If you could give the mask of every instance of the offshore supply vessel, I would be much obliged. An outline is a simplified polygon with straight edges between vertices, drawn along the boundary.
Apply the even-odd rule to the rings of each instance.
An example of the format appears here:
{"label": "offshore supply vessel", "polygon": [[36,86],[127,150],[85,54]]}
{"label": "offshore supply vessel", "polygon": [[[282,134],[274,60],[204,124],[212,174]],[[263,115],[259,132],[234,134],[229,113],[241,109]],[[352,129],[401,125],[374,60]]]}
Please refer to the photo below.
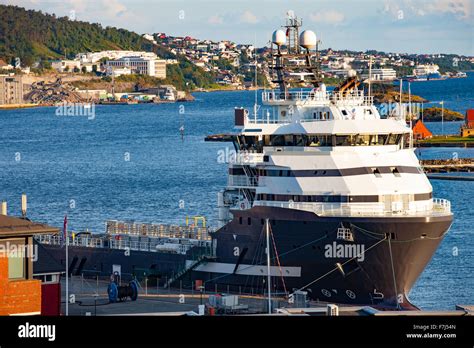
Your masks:
{"label": "offshore supply vessel", "polygon": [[[433,198],[432,187],[414,153],[412,133],[401,114],[381,118],[370,94],[366,95],[355,75],[331,91],[323,84],[318,47],[319,43],[313,31],[300,31],[302,20],[289,16],[283,30],[276,30],[272,36],[270,69],[276,89],[263,91],[261,108],[255,103],[252,114],[244,108],[234,109],[236,133],[207,136],[206,141],[232,142],[235,149],[235,160],[229,162],[227,187],[218,193],[219,226],[215,231],[196,223],[185,226],[156,225],[109,221],[104,235],[81,234],[69,236],[69,272],[74,274],[105,275],[117,272],[131,277],[156,276],[160,285],[167,287],[179,284],[187,287],[199,284],[208,290],[235,291],[257,294],[271,293],[289,296],[304,290],[312,299],[326,302],[376,306],[391,309],[414,309],[407,295],[449,229],[453,219],[449,200]],[[42,236],[37,241],[57,260],[65,264],[64,248],[59,236]]]}
{"label": "offshore supply vessel", "polygon": [[[203,281],[206,287],[218,286],[236,290],[260,289],[264,294],[270,275],[271,291],[290,295],[302,289],[313,299],[328,302],[352,304],[366,304],[395,309],[414,309],[407,295],[449,229],[453,219],[449,200],[433,198],[432,187],[414,153],[411,129],[407,127],[404,115],[393,115],[382,119],[370,95],[365,95],[356,76],[351,76],[332,92],[322,83],[318,49],[319,42],[314,32],[307,30],[300,32],[302,21],[295,17],[289,17],[283,29],[273,32],[271,48],[271,70],[277,89],[263,91],[261,108],[255,105],[253,113],[241,108],[235,108],[236,133],[208,136],[206,141],[232,141],[236,152],[235,161],[228,166],[228,186],[218,194],[219,228],[212,236],[215,258],[193,266],[192,277]],[[271,243],[264,243],[267,226],[271,232]],[[308,83],[310,88],[294,89]],[[271,255],[268,268],[267,251]]]}

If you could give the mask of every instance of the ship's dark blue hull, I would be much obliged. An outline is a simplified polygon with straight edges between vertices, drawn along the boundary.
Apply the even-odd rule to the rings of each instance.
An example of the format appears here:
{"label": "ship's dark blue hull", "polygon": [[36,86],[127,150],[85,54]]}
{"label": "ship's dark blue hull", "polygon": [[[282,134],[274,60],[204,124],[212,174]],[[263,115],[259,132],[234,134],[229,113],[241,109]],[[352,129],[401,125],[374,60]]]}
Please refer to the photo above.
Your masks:
{"label": "ship's dark blue hull", "polygon": [[[392,308],[413,308],[406,296],[432,257],[453,220],[451,215],[430,218],[401,216],[393,217],[319,217],[309,212],[271,207],[255,207],[247,211],[234,211],[234,219],[212,236],[217,244],[216,260],[199,266],[193,273],[193,278],[204,280],[207,288],[213,289],[217,283],[218,288],[262,293],[266,290],[265,218],[270,220],[272,238],[270,244],[273,269],[271,273],[273,291],[290,293],[297,289],[307,290],[311,298],[327,302],[384,306]],[[354,242],[336,238],[339,227],[350,229]]]}
{"label": "ship's dark blue hull", "polygon": [[[196,280],[202,280],[207,290],[229,291],[263,294],[266,290],[267,269],[266,254],[266,218],[270,220],[271,278],[273,292],[290,294],[299,289],[306,291],[312,299],[327,302],[411,309],[415,308],[408,300],[407,295],[417,279],[430,260],[451,224],[453,215],[433,217],[411,217],[405,216],[381,217],[319,217],[313,213],[297,210],[272,207],[254,207],[249,210],[233,211],[234,219],[212,235],[216,254],[204,259],[179,279],[183,287],[191,288]],[[88,248],[74,246],[69,250],[71,273],[76,274],[109,276],[113,270],[113,265],[120,265],[123,277],[157,277],[162,285],[186,267],[186,261],[196,260],[202,251],[190,250],[187,255],[139,251],[130,251],[130,255],[126,255],[125,251],[105,248]],[[65,265],[65,250],[59,246],[45,245],[46,250],[58,261]],[[353,241],[337,238],[340,227],[350,231]]]}
{"label": "ship's dark blue hull", "polygon": [[[74,246],[69,246],[69,270],[72,275],[84,275],[85,277],[96,276],[107,277],[112,274],[114,265],[119,266],[123,280],[128,280],[136,277],[140,279],[147,277],[158,278],[160,284],[164,284],[167,278],[178,272],[185,267],[186,259],[190,257],[185,255],[179,254],[130,250],[127,254],[125,250],[105,248],[97,248]],[[65,247],[54,245],[43,244],[44,251],[52,256],[56,261],[65,266]],[[43,262],[40,254],[38,262]]]}

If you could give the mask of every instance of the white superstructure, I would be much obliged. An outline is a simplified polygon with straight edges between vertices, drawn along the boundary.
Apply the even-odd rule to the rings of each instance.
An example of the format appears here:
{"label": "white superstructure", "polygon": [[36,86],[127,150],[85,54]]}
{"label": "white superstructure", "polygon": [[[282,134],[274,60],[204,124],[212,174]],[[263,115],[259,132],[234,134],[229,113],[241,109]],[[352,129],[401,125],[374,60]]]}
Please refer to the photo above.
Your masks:
{"label": "white superstructure", "polygon": [[[262,92],[262,107],[255,107],[253,114],[243,109],[235,109],[237,134],[231,136],[237,153],[236,161],[229,165],[228,187],[219,193],[218,201],[220,226],[231,220],[231,209],[249,209],[255,206],[270,206],[310,211],[323,216],[384,216],[445,214],[450,212],[449,201],[433,199],[431,185],[419,163],[412,146],[412,132],[404,120],[397,117],[382,119],[373,102],[373,97],[365,95],[354,77],[345,87],[329,92],[323,83],[314,83],[317,87],[310,89],[287,89],[285,84],[288,74],[280,73],[279,77],[280,89]],[[280,53],[281,35],[275,31],[274,42],[278,47],[277,57],[284,56]],[[312,67],[308,63],[305,69],[311,71]]]}

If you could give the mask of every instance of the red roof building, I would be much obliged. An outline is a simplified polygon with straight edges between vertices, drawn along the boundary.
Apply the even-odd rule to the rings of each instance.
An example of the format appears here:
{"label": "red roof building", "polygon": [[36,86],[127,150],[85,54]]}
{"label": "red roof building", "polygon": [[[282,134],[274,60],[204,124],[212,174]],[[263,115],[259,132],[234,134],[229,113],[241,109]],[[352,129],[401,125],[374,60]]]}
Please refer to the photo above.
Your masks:
{"label": "red roof building", "polygon": [[42,285],[40,280],[34,279],[33,274],[33,267],[34,251],[33,236],[39,234],[54,234],[59,232],[58,228],[51,227],[45,224],[34,222],[24,218],[17,218],[4,215],[0,215],[0,315],[38,315],[42,313]]}
{"label": "red roof building", "polygon": [[422,119],[418,119],[413,126],[412,131],[413,129],[413,135],[414,139],[418,139],[419,140],[423,139],[430,138],[432,137],[432,133],[424,124],[421,120]]}

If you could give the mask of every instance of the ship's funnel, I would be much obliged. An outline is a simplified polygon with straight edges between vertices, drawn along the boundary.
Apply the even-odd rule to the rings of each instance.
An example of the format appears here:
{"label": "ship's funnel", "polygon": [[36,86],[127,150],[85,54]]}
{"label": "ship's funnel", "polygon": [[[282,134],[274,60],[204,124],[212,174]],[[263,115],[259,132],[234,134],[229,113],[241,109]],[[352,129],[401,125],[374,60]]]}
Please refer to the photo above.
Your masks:
{"label": "ship's funnel", "polygon": [[284,45],[286,42],[286,36],[284,31],[282,30],[276,30],[275,32],[274,30],[272,37],[272,41],[275,45],[280,46]]}
{"label": "ship's funnel", "polygon": [[304,30],[300,35],[299,40],[299,44],[303,47],[307,49],[311,49],[316,47],[317,39],[316,35],[313,31],[309,30]]}

